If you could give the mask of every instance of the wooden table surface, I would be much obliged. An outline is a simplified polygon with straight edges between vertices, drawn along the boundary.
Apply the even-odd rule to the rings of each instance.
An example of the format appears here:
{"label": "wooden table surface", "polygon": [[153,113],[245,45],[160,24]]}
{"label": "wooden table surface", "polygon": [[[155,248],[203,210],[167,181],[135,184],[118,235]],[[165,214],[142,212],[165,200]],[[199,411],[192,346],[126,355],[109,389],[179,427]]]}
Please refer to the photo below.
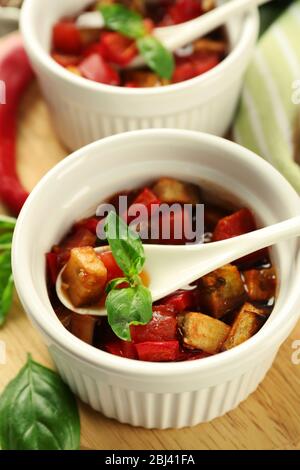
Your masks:
{"label": "wooden table surface", "polygon": [[[171,450],[204,449],[300,449],[300,365],[294,365],[291,360],[293,340],[300,339],[300,323],[291,336],[282,347],[272,368],[263,383],[255,393],[237,409],[223,417],[197,427],[180,430],[145,430],[124,425],[108,419],[83,404],[80,404],[82,431],[81,448],[96,449],[113,449],[117,450],[136,449],[158,450],[165,449]],[[18,154],[18,167],[24,183],[30,191],[45,172],[68,153],[56,139],[47,110],[36,86],[34,84],[26,95],[20,111]],[[15,375],[25,362],[27,353],[31,352],[35,359],[48,366],[53,366],[47,351],[38,333],[32,328],[16,297],[12,311],[4,328],[0,330],[0,340],[5,341],[7,349],[7,363],[0,366],[0,392]],[[5,211],[0,207],[0,213]]]}

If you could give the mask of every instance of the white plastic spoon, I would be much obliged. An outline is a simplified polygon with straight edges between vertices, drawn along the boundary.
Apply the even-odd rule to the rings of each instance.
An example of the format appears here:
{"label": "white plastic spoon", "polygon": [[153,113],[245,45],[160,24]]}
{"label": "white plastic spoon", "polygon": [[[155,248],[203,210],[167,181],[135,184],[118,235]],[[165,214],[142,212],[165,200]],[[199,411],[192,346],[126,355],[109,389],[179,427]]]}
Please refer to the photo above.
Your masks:
{"label": "white plastic spoon", "polygon": [[[220,6],[197,18],[181,24],[165,27],[159,27],[154,29],[153,34],[156,38],[160,40],[167,49],[173,52],[203,36],[224,24],[234,16],[242,12],[269,2],[273,0],[232,0]],[[79,16],[77,20],[77,26],[80,28],[100,28],[104,27],[104,20],[100,12],[86,12]],[[139,57],[131,62],[127,67],[136,67],[144,64],[143,58]]]}
{"label": "white plastic spoon", "polygon": [[[149,288],[154,302],[193,282],[203,276],[224,265],[263,248],[273,245],[281,241],[300,236],[300,216],[296,217],[244,235],[219,242],[197,245],[174,246],[158,245],[144,245],[146,260],[145,269],[150,279]],[[91,307],[79,309],[73,307],[62,288],[61,277],[62,271],[57,280],[57,294],[62,303],[71,310],[80,314],[87,314],[103,316],[107,314],[103,308]],[[97,253],[109,248],[95,248]]]}

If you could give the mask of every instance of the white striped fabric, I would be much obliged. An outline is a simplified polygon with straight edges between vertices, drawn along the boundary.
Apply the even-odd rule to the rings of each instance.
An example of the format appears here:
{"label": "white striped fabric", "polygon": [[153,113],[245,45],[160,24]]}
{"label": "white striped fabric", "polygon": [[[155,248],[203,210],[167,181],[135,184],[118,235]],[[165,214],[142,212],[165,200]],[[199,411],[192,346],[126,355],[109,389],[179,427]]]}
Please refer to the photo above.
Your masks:
{"label": "white striped fabric", "polygon": [[[298,0],[285,12],[263,36],[259,42],[247,74],[239,108],[234,125],[234,137],[237,142],[259,154],[279,169],[300,193],[300,168],[294,160],[294,130],[296,125],[300,123],[300,0]],[[298,96],[299,100],[294,98]]]}

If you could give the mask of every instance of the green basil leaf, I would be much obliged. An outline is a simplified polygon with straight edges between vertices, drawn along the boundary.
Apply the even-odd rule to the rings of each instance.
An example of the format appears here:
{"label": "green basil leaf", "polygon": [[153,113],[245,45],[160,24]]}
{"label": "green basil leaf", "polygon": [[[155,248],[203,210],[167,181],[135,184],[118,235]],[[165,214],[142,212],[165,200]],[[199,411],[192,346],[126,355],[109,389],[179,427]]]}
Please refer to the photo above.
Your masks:
{"label": "green basil leaf", "polygon": [[74,396],[57,374],[35,362],[30,357],[15,379],[10,382],[0,397],[0,445],[3,450],[78,450],[80,441],[80,424],[77,406]]}
{"label": "green basil leaf", "polygon": [[14,230],[16,222],[16,219],[15,219],[11,217],[1,215],[0,218],[0,229],[1,231],[6,230]]}
{"label": "green basil leaf", "polygon": [[5,250],[10,250],[11,248],[12,240],[13,236],[13,232],[6,232],[8,233],[4,233],[0,234],[0,251]]}
{"label": "green basil leaf", "polygon": [[160,77],[170,80],[173,74],[175,65],[174,58],[173,54],[164,47],[159,40],[157,40],[154,36],[148,35],[137,40],[137,45],[140,53],[143,57],[148,66]]}
{"label": "green basil leaf", "polygon": [[120,278],[118,278],[114,279],[108,283],[107,287],[106,285],[106,290],[105,290],[107,294],[112,290],[119,286],[119,285],[124,283],[128,283],[128,279],[124,277]]}
{"label": "green basil leaf", "polygon": [[143,18],[137,13],[131,10],[120,4],[112,4],[110,5],[103,5],[99,8],[102,15],[104,19],[105,25],[109,29],[116,31],[128,37],[133,39],[137,39],[142,37],[146,34],[146,30],[143,22]]}
{"label": "green basil leaf", "polygon": [[11,307],[12,302],[13,298],[13,282],[11,264],[11,251],[9,250],[3,252],[0,256],[0,328],[4,324],[8,313]]}
{"label": "green basil leaf", "polygon": [[150,322],[152,318],[152,300],[150,291],[142,285],[139,285],[135,287],[113,290],[108,295],[106,301],[106,307],[108,315],[108,321],[115,334],[121,339],[127,341],[131,341],[130,329],[130,325],[144,325]]}
{"label": "green basil leaf", "polygon": [[126,276],[131,277],[140,274],[145,263],[145,257],[143,245],[137,233],[132,231],[122,219],[114,212],[110,212],[106,219],[105,230],[108,242],[112,251],[115,260]]}

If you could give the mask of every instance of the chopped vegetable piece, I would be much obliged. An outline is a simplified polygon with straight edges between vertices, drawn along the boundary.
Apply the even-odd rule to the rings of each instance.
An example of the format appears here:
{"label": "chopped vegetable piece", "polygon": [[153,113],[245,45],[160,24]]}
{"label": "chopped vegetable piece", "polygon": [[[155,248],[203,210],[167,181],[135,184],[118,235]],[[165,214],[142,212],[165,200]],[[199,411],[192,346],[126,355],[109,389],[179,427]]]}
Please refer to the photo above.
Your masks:
{"label": "chopped vegetable piece", "polygon": [[64,67],[76,66],[80,63],[81,59],[80,55],[70,55],[56,53],[52,53],[52,58],[60,65]]}
{"label": "chopped vegetable piece", "polygon": [[58,262],[60,269],[63,264],[67,262],[70,256],[71,249],[80,247],[84,247],[89,246],[94,247],[96,242],[96,236],[89,230],[83,227],[79,228],[70,234],[63,240],[59,246],[53,246],[53,252],[58,254]]}
{"label": "chopped vegetable piece", "polygon": [[157,183],[153,186],[153,191],[157,196],[161,202],[170,204],[174,203],[191,204],[195,204],[200,203],[200,191],[198,186],[189,183],[185,183],[175,179],[164,177],[159,179]]}
{"label": "chopped vegetable piece", "polygon": [[99,223],[99,219],[95,217],[91,217],[91,218],[82,219],[75,224],[75,229],[85,228],[91,232],[96,235],[97,229],[97,227]]}
{"label": "chopped vegetable piece", "polygon": [[197,40],[193,43],[194,51],[199,52],[203,52],[208,53],[212,52],[214,53],[225,54],[227,50],[227,45],[225,41],[220,41],[214,40],[207,38],[201,38]]}
{"label": "chopped vegetable piece", "polygon": [[95,327],[98,320],[97,318],[89,315],[80,315],[72,312],[71,325],[71,333],[80,339],[88,344],[93,344],[93,340]]}
{"label": "chopped vegetable piece", "polygon": [[161,85],[161,82],[159,78],[155,73],[150,71],[136,70],[129,70],[125,72],[125,86],[130,87],[141,87],[139,88],[153,87]]}
{"label": "chopped vegetable piece", "polygon": [[230,265],[230,264],[216,270],[200,279],[199,284],[201,301],[203,308],[216,318],[220,318],[230,311],[239,307],[244,302],[246,293],[244,287],[241,276],[236,266]]}
{"label": "chopped vegetable piece", "polygon": [[137,359],[137,354],[136,350],[135,345],[131,342],[124,341],[118,338],[112,340],[107,342],[104,347],[106,351],[110,353],[118,356],[127,358],[132,359]]}
{"label": "chopped vegetable piece", "polygon": [[104,252],[99,255],[100,259],[101,259],[107,270],[107,282],[108,284],[111,280],[124,277],[124,273],[118,265],[111,251],[107,251],[109,252]]}
{"label": "chopped vegetable piece", "polygon": [[174,4],[171,5],[168,9],[168,14],[172,20],[173,24],[179,24],[190,20],[199,16],[203,13],[201,2],[198,0],[176,0]]}
{"label": "chopped vegetable piece", "polygon": [[192,308],[195,307],[195,300],[194,291],[179,291],[169,296],[165,299],[164,298],[163,302],[165,305],[174,307],[174,308],[178,314],[184,311]]}
{"label": "chopped vegetable piece", "polygon": [[107,270],[104,264],[98,257],[93,248],[89,247],[83,247],[81,248],[75,248],[71,250],[70,258],[62,275],[62,279],[68,294],[72,303],[75,307],[81,307],[85,305],[90,305],[99,302],[104,291],[104,289],[107,279]]}
{"label": "chopped vegetable piece", "polygon": [[80,63],[78,67],[81,73],[84,77],[97,82],[105,84],[114,85],[119,85],[120,81],[120,78],[116,70],[107,63],[104,60],[100,55],[94,53],[87,57]]}
{"label": "chopped vegetable piece", "polygon": [[139,360],[153,362],[164,362],[173,361],[177,360],[179,353],[179,341],[167,341],[165,342],[146,342],[137,344],[136,348]]}
{"label": "chopped vegetable piece", "polygon": [[140,343],[152,341],[168,341],[177,339],[177,321],[175,316],[161,315],[158,310],[154,306],[153,311],[153,317],[149,324],[136,326],[132,325],[130,328],[131,336],[133,343]]}
{"label": "chopped vegetable piece", "polygon": [[264,309],[258,309],[249,303],[245,303],[244,305],[238,314],[232,326],[229,334],[222,348],[224,350],[228,350],[244,342],[250,338],[259,330],[263,323],[264,317]]}
{"label": "chopped vegetable piece", "polygon": [[73,21],[68,21],[64,20],[54,25],[53,32],[53,46],[55,50],[61,53],[66,54],[76,55],[80,54],[82,47],[81,37],[80,32]]}
{"label": "chopped vegetable piece", "polygon": [[230,327],[224,323],[201,313],[191,312],[184,315],[182,330],[184,335],[183,342],[186,347],[198,349],[210,354],[215,354],[219,352],[230,331]]}
{"label": "chopped vegetable piece", "polygon": [[256,269],[245,271],[243,273],[247,289],[248,295],[251,301],[265,302],[275,296],[276,286],[276,274],[275,269],[273,267],[266,269]]}
{"label": "chopped vegetable piece", "polygon": [[131,62],[136,55],[137,57],[138,51],[134,41],[116,32],[108,32],[102,34],[101,39],[102,50],[103,56],[107,61],[112,62],[120,66],[125,66]]}
{"label": "chopped vegetable piece", "polygon": [[153,205],[159,205],[161,201],[159,199],[152,190],[146,187],[147,188],[144,188],[142,192],[137,196],[132,205],[137,204],[144,204],[149,211]]}
{"label": "chopped vegetable piece", "polygon": [[[248,208],[244,208],[236,212],[231,215],[225,217],[219,221],[214,231],[212,241],[218,241],[227,239],[231,238],[251,232],[257,230],[257,226],[253,214]],[[246,256],[236,261],[241,264],[254,262],[268,255],[268,249],[263,249],[256,252]]]}

